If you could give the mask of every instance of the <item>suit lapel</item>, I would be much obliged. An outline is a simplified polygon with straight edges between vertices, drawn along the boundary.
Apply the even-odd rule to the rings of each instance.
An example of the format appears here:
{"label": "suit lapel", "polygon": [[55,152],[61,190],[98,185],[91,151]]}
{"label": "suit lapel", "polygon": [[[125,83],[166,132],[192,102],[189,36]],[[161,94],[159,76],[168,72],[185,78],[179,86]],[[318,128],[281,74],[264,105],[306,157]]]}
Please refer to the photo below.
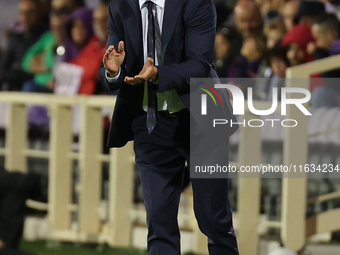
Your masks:
{"label": "suit lapel", "polygon": [[166,0],[165,3],[164,15],[163,19],[162,32],[162,42],[163,54],[164,54],[167,48],[169,42],[173,33],[177,23],[177,19],[178,19],[181,12],[179,11],[183,8],[182,7],[184,1],[182,0]]}
{"label": "suit lapel", "polygon": [[128,34],[129,35],[124,38],[129,38],[130,42],[135,53],[140,60],[140,64],[143,65],[144,63],[144,58],[139,57],[144,55],[143,54],[143,50],[142,31],[142,27],[141,14],[139,5],[138,0],[126,0],[129,4],[133,11],[128,13],[126,23],[126,30]]}
{"label": "suit lapel", "polygon": [[[126,21],[126,25],[128,36],[125,38],[129,38],[135,52],[137,56],[143,56],[142,26],[140,10],[138,0],[126,0],[129,4],[133,11],[129,13],[128,17]],[[183,4],[183,0],[166,0],[163,20],[162,31],[162,41],[163,55],[167,48],[168,44],[175,29],[180,13]],[[144,58],[140,58],[142,66],[144,62]]]}

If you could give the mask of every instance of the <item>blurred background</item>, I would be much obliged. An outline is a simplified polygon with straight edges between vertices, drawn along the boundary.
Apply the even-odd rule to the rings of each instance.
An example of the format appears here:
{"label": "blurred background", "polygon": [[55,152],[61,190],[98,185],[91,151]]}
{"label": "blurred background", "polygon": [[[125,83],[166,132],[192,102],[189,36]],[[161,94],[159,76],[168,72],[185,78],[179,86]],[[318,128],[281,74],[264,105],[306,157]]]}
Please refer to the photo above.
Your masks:
{"label": "blurred background", "polygon": [[[115,93],[105,92],[99,83],[98,71],[105,49],[108,30],[107,25],[109,0],[0,0],[0,244],[0,254],[142,254],[146,254],[146,230],[145,211],[138,172],[134,159],[132,142],[123,148],[109,150],[105,145],[112,111],[116,98]],[[291,107],[286,117],[276,112],[271,117],[279,120],[293,118],[299,121],[299,127],[285,131],[282,126],[255,128],[242,127],[230,139],[230,161],[234,166],[268,164],[276,165],[285,164],[324,166],[325,171],[295,179],[287,178],[246,178],[230,179],[229,199],[234,212],[234,222],[242,255],[317,254],[340,254],[340,84],[338,80],[340,76],[340,4],[338,0],[303,1],[297,0],[216,0],[217,26],[215,45],[215,64],[219,76],[240,87],[246,95],[249,87],[253,89],[252,98],[259,107],[269,108],[274,97],[282,98],[272,93],[272,88],[302,87],[311,91],[311,99],[308,106],[313,116],[303,116]],[[179,221],[182,237],[182,252],[190,254],[207,254],[206,240],[197,227],[192,208],[192,195],[188,173],[180,204]],[[262,118],[247,112],[243,119]],[[247,86],[237,82],[239,78],[248,78]]]}

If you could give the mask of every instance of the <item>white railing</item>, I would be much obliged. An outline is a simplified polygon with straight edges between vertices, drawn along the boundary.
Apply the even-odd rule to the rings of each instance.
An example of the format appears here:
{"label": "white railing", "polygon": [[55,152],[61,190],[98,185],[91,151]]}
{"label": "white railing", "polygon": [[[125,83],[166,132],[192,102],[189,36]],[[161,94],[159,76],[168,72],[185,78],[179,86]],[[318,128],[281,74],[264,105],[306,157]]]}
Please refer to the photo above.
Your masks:
{"label": "white railing", "polygon": [[[122,149],[112,149],[109,155],[102,154],[103,142],[103,124],[102,108],[108,106],[112,107],[115,102],[115,97],[103,96],[95,96],[89,97],[85,96],[67,97],[48,95],[20,93],[9,93],[1,92],[0,101],[8,104],[8,110],[5,147],[0,152],[5,155],[5,167],[10,170],[26,171],[26,157],[49,158],[49,201],[48,205],[49,237],[62,240],[87,241],[98,241],[102,239],[113,245],[122,246],[130,244],[130,236],[131,228],[129,212],[132,208],[133,172],[134,167],[132,147],[130,143]],[[48,106],[50,113],[50,151],[43,151],[27,149],[28,140],[27,133],[27,111],[25,107],[30,104]],[[101,198],[102,162],[110,162],[110,200],[109,207],[110,215],[107,225],[109,230],[106,234],[102,234],[100,220],[98,211]],[[72,141],[73,137],[72,124],[73,119],[72,110],[75,105],[81,108],[80,118],[81,122],[79,133],[79,152],[72,152]],[[80,181],[76,187],[79,194],[79,204],[75,205],[71,201],[72,189],[72,168],[71,163],[72,159],[77,159],[79,163]],[[72,230],[71,212],[78,211],[78,231]]]}
{"label": "white railing", "polygon": [[[339,230],[340,228],[340,209],[336,209],[318,214],[307,219],[306,217],[307,195],[307,182],[306,173],[301,173],[298,177],[295,172],[293,176],[298,178],[291,178],[292,174],[288,173],[284,173],[282,183],[282,190],[281,221],[277,222],[266,221],[265,225],[281,229],[281,238],[285,246],[295,251],[303,249],[306,243],[307,237],[316,234]],[[240,246],[240,254],[255,255],[259,252],[258,227],[260,219],[259,211],[261,182],[259,178],[248,179],[240,178],[238,189],[238,219],[239,223],[238,234],[238,239]],[[303,114],[296,106],[291,105],[287,105],[287,113],[286,118],[298,120],[299,124],[293,128],[284,128],[283,153],[283,165],[288,166],[292,164],[299,165],[303,165],[307,163],[308,155],[308,117]],[[310,89],[310,76],[313,74],[331,70],[340,67],[340,55],[286,69],[286,76],[287,80],[286,87],[296,87]],[[246,127],[240,129],[239,150],[239,165],[257,165],[261,163],[261,138],[259,129]],[[336,192],[331,194],[320,196],[307,202],[310,203],[321,201],[326,201],[340,197],[340,193]],[[244,117],[246,119],[253,119],[258,117],[247,111]],[[271,105],[267,105],[267,107],[254,107],[257,109],[269,109]],[[303,106],[308,107],[307,103]]]}

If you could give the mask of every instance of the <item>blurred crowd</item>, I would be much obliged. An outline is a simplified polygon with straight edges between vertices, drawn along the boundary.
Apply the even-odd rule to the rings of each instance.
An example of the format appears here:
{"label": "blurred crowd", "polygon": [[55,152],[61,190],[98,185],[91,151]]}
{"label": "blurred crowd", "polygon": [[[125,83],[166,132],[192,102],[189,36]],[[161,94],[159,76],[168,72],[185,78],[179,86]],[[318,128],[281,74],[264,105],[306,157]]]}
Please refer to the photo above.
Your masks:
{"label": "blurred crowd", "polygon": [[97,7],[93,10],[86,6],[83,0],[21,0],[18,5],[18,15],[17,22],[6,31],[6,47],[2,49],[0,78],[2,91],[18,91],[65,94],[85,94],[90,95],[103,93],[98,78],[98,71],[105,49],[108,32],[108,1],[101,1]]}
{"label": "blurred crowd", "polygon": [[[322,0],[318,1],[296,0],[241,0],[237,1],[215,0],[218,15],[217,24],[218,28],[215,45],[215,63],[220,77],[226,77],[228,81],[240,87],[246,96],[248,86],[253,88],[253,99],[260,100],[272,100],[275,95],[280,101],[280,90],[285,84],[284,80],[287,68],[338,54],[340,50],[340,23],[338,18],[339,0]],[[310,90],[312,95],[311,102],[312,107],[339,107],[340,85],[335,78],[340,78],[340,70],[333,70],[328,72],[311,75]],[[246,82],[241,82],[238,78],[248,78]],[[276,86],[278,93],[273,95],[272,91]]]}
{"label": "blurred crowd", "polygon": [[[247,96],[247,87],[253,87],[253,98],[257,100],[272,100],[274,87],[279,89],[285,84],[284,79],[287,68],[330,56],[338,54],[340,50],[338,8],[339,0],[319,0],[214,0],[217,13],[217,30],[215,46],[215,64],[220,78],[225,78],[242,88]],[[105,49],[108,32],[108,5],[111,0],[104,0],[93,10],[86,6],[83,0],[21,0],[18,5],[18,20],[6,33],[6,47],[0,51],[1,63],[0,76],[1,90],[65,94],[104,94],[98,79],[98,71]],[[340,87],[337,83],[337,79],[330,79],[340,77],[340,70],[331,71],[312,75],[310,87],[312,94],[311,103],[313,107],[339,107]],[[258,78],[246,83],[237,82],[237,78]],[[279,93],[274,96],[281,97]]]}

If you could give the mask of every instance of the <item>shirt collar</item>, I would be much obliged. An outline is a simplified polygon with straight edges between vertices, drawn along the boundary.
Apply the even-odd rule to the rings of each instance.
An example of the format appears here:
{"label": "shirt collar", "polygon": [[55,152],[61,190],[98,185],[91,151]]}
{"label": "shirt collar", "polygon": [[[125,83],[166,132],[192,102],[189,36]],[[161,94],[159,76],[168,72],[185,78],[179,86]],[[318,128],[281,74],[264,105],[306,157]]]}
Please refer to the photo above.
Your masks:
{"label": "shirt collar", "polygon": [[[165,0],[152,0],[152,2],[153,2],[157,5],[162,8],[164,8],[165,4]],[[144,4],[147,0],[139,0],[139,5],[141,10],[142,9]]]}

